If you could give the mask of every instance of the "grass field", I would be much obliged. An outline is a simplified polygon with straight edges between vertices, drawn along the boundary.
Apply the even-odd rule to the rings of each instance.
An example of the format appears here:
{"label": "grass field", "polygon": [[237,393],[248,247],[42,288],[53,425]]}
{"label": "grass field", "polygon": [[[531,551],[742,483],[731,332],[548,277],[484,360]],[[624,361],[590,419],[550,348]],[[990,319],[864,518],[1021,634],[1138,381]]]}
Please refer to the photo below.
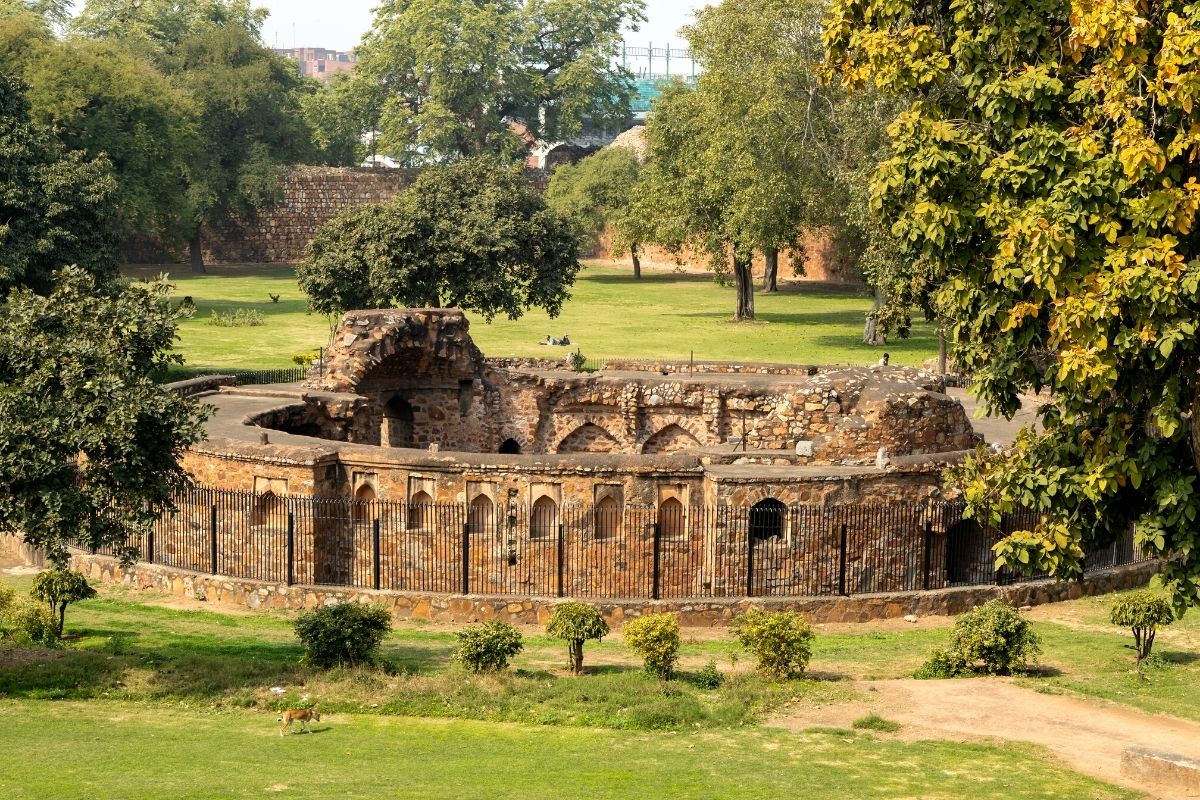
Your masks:
{"label": "grass field", "polygon": [[[1131,796],[1062,769],[1033,747],[898,740],[879,730],[815,729],[796,734],[759,725],[770,709],[862,699],[850,680],[906,677],[947,635],[946,627],[820,628],[807,680],[778,683],[754,675],[727,631],[685,640],[681,679],[664,684],[646,675],[615,635],[586,648],[587,675],[578,678],[563,671],[564,645],[530,631],[509,675],[470,676],[452,665],[453,628],[415,623],[400,624],[384,643],[384,669],[314,670],[300,665],[289,612],[239,613],[178,607],[180,600],[103,586],[101,598],[73,606],[66,621],[72,640],[50,651],[0,649],[0,797],[239,797],[282,792],[301,797],[615,797],[1109,798]],[[1159,665],[1137,678],[1126,646],[1128,633],[1104,621],[1111,596],[1034,610],[1046,649],[1041,676],[1022,680],[1039,692],[1089,695],[1181,717],[1200,719],[1200,618],[1193,614],[1158,634]],[[304,696],[318,700],[326,717],[313,736],[277,737],[275,712]],[[711,660],[728,676],[720,690],[698,690],[686,678]],[[31,578],[5,576],[0,581],[26,591]]]}
{"label": "grass field", "polygon": [[[730,360],[830,364],[867,364],[876,362],[884,349],[861,344],[864,315],[871,307],[870,299],[857,290],[791,283],[780,294],[756,296],[757,322],[732,323],[733,288],[716,285],[710,276],[669,272],[649,272],[638,282],[625,269],[592,263],[580,275],[560,318],[553,320],[535,310],[516,322],[500,318],[488,324],[473,318],[472,336],[487,356],[561,356],[566,350],[537,345],[548,335],[569,335],[575,347],[588,357],[663,358],[709,360]],[[194,276],[181,271],[170,276],[178,297],[190,296],[197,305],[196,317],[181,323],[179,348],[192,368],[265,369],[291,366],[291,356],[326,344],[330,325],[324,317],[307,313],[305,296],[298,289],[291,267],[253,266],[247,267],[210,267],[210,275]],[[920,322],[909,339],[891,342],[886,348],[896,364],[918,364],[936,353],[936,337],[931,325]],[[261,327],[225,328],[208,324],[213,310],[225,312],[241,308],[259,310],[267,323]],[[148,277],[146,269],[127,273],[135,277]],[[271,303],[270,293],[282,296],[279,304]]]}

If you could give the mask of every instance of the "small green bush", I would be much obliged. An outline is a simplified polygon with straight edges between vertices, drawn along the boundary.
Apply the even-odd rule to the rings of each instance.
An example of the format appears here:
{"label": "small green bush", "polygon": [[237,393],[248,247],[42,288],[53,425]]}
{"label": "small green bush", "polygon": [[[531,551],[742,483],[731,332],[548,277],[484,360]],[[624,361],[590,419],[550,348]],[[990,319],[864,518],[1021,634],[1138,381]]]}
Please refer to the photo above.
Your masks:
{"label": "small green bush", "polygon": [[1113,606],[1110,613],[1111,623],[1132,629],[1135,642],[1136,663],[1140,666],[1142,662],[1150,656],[1158,627],[1172,624],[1175,619],[1174,611],[1168,600],[1150,591],[1137,591],[1121,596]]}
{"label": "small green bush", "polygon": [[714,660],[710,660],[704,667],[690,677],[689,682],[696,687],[701,689],[714,690],[719,688],[724,682],[724,676],[718,669]]}
{"label": "small green bush", "polygon": [[678,619],[674,614],[665,613],[661,614],[648,614],[626,622],[622,631],[623,639],[627,646],[642,658],[647,671],[664,680],[671,680],[678,660],[678,652],[680,645],[680,628]]}
{"label": "small green bush", "polygon": [[996,675],[1006,675],[1027,671],[1041,653],[1040,641],[1030,622],[1011,606],[999,600],[992,600],[958,617],[953,628],[949,647],[945,650],[934,651],[927,662],[916,672],[916,677],[931,678],[951,677],[968,672],[980,672]]}
{"label": "small green bush", "polygon": [[294,623],[294,628],[305,650],[302,662],[320,668],[367,663],[373,661],[380,645],[391,628],[391,617],[387,607],[350,602],[321,608],[301,615]]}
{"label": "small green bush", "polygon": [[228,312],[221,312],[214,309],[208,319],[208,325],[220,327],[256,327],[265,325],[265,320],[261,312],[254,309],[239,308]]}
{"label": "small green bush", "polygon": [[307,367],[318,361],[321,357],[321,350],[314,350],[293,355],[291,359],[294,364]]}
{"label": "small green bush", "polygon": [[502,621],[495,620],[482,625],[471,626],[455,634],[459,644],[453,658],[471,672],[492,672],[504,670],[508,667],[510,660],[523,650],[522,633],[512,625]]}
{"label": "small green bush", "polygon": [[965,665],[960,657],[956,654],[944,649],[938,649],[933,651],[921,667],[916,670],[914,677],[921,679],[943,679],[955,677],[965,671]]}
{"label": "small green bush", "polygon": [[12,593],[0,599],[0,637],[5,641],[22,646],[53,646],[58,640],[56,616],[44,605],[29,598],[19,597]]}
{"label": "small green bush", "polygon": [[16,590],[8,586],[0,585],[0,616],[2,616],[12,604],[16,602],[17,594]]}
{"label": "small green bush", "polygon": [[759,671],[780,678],[790,678],[802,675],[811,657],[811,647],[814,636],[812,628],[804,616],[796,612],[770,612],[756,608],[752,608],[735,620],[733,630],[742,647],[755,655]]}
{"label": "small green bush", "polygon": [[54,568],[40,573],[35,577],[29,595],[34,599],[46,603],[55,622],[55,632],[57,638],[62,636],[65,623],[65,613],[69,604],[93,598],[97,593],[81,573],[68,569]]}
{"label": "small green bush", "polygon": [[593,606],[578,602],[566,602],[555,607],[546,630],[547,635],[552,638],[566,640],[568,644],[569,668],[574,674],[581,674],[583,667],[583,647],[586,640],[594,639],[598,640],[609,633],[609,627],[597,609]]}

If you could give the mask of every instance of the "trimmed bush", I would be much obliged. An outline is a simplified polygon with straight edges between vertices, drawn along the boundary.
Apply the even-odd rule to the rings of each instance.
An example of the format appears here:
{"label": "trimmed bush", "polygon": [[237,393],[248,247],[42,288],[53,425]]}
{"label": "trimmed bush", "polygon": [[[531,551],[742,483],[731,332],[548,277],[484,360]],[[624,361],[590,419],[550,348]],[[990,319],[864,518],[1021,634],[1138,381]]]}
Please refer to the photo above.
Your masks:
{"label": "trimmed bush", "polygon": [[1121,596],[1113,606],[1110,613],[1111,623],[1132,629],[1135,643],[1136,662],[1139,667],[1151,654],[1158,626],[1171,625],[1175,619],[1173,608],[1166,599],[1150,591],[1138,591]]}
{"label": "trimmed bush", "polygon": [[719,688],[724,682],[724,676],[718,669],[714,660],[710,660],[703,668],[690,677],[689,682],[696,687],[701,689],[714,690]]}
{"label": "trimmed bush", "polygon": [[583,648],[586,640],[594,639],[598,640],[609,633],[609,627],[597,609],[593,606],[578,602],[566,602],[555,607],[546,631],[548,637],[565,640],[568,644],[569,669],[576,674],[582,673],[583,665]]}
{"label": "trimmed bush", "polygon": [[58,640],[56,616],[46,606],[29,598],[17,596],[12,590],[0,593],[0,639],[22,646],[53,646]]}
{"label": "trimmed bush", "polygon": [[380,645],[391,628],[391,616],[387,607],[350,602],[321,608],[301,615],[294,623],[294,628],[305,650],[302,663],[322,668],[368,663],[373,661]]}
{"label": "trimmed bush", "polygon": [[793,678],[802,675],[811,657],[811,645],[815,635],[806,618],[800,613],[783,611],[771,612],[752,607],[734,621],[733,630],[737,639],[743,648],[756,655],[758,671],[779,678]]}
{"label": "trimmed bush", "polygon": [[29,595],[34,599],[46,603],[55,622],[55,637],[62,637],[65,621],[65,613],[69,604],[93,598],[97,593],[88,583],[82,574],[68,569],[55,568],[40,573],[35,577]]}
{"label": "trimmed bush", "polygon": [[625,644],[643,659],[645,668],[650,673],[664,680],[671,680],[678,660],[678,652],[680,645],[680,628],[678,619],[674,614],[664,613],[662,614],[648,614],[626,622],[623,627],[622,634]]}
{"label": "trimmed bush", "polygon": [[506,670],[511,659],[523,650],[522,633],[511,624],[496,620],[480,625],[471,626],[455,634],[459,644],[453,658],[471,672],[492,672]]}
{"label": "trimmed bush", "polygon": [[949,647],[945,650],[934,651],[927,662],[917,671],[916,677],[925,678],[951,677],[968,672],[981,672],[994,675],[1007,675],[1027,671],[1041,653],[1040,641],[1030,622],[1015,609],[999,600],[992,600],[958,617],[953,628]]}

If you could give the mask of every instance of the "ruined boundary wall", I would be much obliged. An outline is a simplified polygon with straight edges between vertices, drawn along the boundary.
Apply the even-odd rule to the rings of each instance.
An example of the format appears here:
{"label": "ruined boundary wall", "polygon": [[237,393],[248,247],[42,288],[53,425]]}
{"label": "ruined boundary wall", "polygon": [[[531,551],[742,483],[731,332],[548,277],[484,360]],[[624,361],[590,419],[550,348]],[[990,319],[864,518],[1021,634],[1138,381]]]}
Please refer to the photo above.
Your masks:
{"label": "ruined boundary wall", "polygon": [[[344,209],[386,201],[410,185],[420,172],[412,169],[384,169],[295,166],[281,180],[279,204],[247,220],[204,231],[202,241],[206,263],[216,264],[261,263],[296,263],[303,259],[304,250],[322,225]],[[184,263],[187,249],[175,250],[151,239],[132,237],[123,244],[121,256],[129,264],[155,264]],[[542,172],[530,172],[530,179],[537,188],[544,189],[547,178]]]}

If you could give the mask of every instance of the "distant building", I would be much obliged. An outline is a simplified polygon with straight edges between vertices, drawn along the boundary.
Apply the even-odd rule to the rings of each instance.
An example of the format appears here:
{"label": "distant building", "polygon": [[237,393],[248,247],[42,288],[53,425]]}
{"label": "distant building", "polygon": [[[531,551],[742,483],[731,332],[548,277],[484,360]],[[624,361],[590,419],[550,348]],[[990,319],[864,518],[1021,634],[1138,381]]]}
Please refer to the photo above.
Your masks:
{"label": "distant building", "polygon": [[324,81],[329,80],[334,74],[353,71],[357,60],[354,52],[344,52],[320,48],[287,48],[274,50],[278,54],[298,62],[300,74],[312,77]]}

